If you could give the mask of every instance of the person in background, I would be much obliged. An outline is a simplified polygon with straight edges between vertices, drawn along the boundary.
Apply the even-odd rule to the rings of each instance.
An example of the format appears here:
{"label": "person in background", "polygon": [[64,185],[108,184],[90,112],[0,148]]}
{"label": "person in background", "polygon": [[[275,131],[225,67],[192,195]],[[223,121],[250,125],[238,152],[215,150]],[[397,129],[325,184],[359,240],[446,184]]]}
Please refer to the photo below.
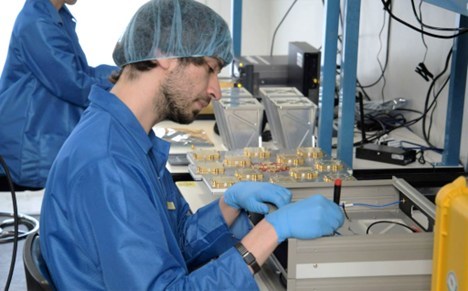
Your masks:
{"label": "person in background", "polygon": [[[231,38],[226,22],[210,8],[194,0],[153,0],[146,3],[136,12],[114,50],[114,60],[121,70],[113,76],[116,83],[109,93],[95,85],[90,94],[91,104],[60,151],[53,165],[46,185],[40,219],[40,238],[41,249],[53,283],[58,290],[252,290],[259,289],[253,275],[281,242],[288,238],[311,239],[330,234],[343,223],[343,215],[339,207],[319,194],[291,204],[291,191],[278,185],[264,182],[238,182],[226,190],[223,196],[192,214],[166,167],[170,144],[154,135],[153,126],[164,119],[188,125],[211,100],[222,97],[217,74],[232,61]],[[266,214],[265,218],[254,227],[250,228],[246,211]],[[279,209],[269,214],[267,202],[276,205]]]}
{"label": "person in background", "polygon": [[[88,96],[92,85],[96,84],[105,89],[110,89],[112,85],[108,78],[116,66],[101,65],[95,68],[88,65],[85,55],[80,46],[75,29],[75,20],[65,4],[74,5],[77,0],[26,0],[24,6],[17,17],[12,33],[7,57],[0,81],[0,156],[3,156],[9,168],[15,184],[32,188],[43,188],[51,165],[58,151],[80,118],[82,113],[89,103]],[[0,167],[0,177],[5,175]]]}

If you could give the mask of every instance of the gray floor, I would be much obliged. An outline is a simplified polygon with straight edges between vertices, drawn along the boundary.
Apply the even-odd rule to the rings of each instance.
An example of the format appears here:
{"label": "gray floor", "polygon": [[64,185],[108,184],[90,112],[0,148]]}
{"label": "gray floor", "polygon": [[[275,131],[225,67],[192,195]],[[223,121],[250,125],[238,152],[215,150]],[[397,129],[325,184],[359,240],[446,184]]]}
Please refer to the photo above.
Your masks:
{"label": "gray floor", "polygon": [[[23,251],[24,239],[19,241],[15,264],[14,272],[13,275],[9,290],[16,291],[27,290],[26,286],[26,282],[24,268],[22,258]],[[7,279],[10,267],[11,259],[12,257],[13,243],[5,243],[0,245],[0,288],[4,290]]]}
{"label": "gray floor", "polygon": [[[38,220],[41,206],[42,203],[43,191],[25,191],[16,193],[17,203],[19,213],[29,215]],[[24,239],[19,241],[16,257],[14,271],[9,290],[12,291],[20,291],[27,290],[26,285],[26,281],[22,257],[23,253]],[[13,243],[0,243],[0,290],[4,290],[8,275],[12,256]],[[12,212],[12,203],[11,194],[8,192],[0,192],[0,212]],[[0,223],[9,217],[4,217],[0,217]]]}

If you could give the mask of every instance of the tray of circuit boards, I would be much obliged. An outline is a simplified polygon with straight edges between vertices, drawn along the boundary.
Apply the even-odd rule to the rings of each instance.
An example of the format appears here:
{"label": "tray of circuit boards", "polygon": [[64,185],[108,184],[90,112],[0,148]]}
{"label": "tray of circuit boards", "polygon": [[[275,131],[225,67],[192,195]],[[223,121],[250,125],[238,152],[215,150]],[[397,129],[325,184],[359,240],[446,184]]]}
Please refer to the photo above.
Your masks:
{"label": "tray of circuit boards", "polygon": [[[346,216],[344,224],[334,235],[311,240],[290,239],[282,243],[270,258],[277,267],[279,275],[278,280],[289,290],[357,290],[361,291],[408,290],[430,290],[431,277],[435,205],[405,181],[394,177],[393,180],[343,181],[340,204]],[[325,182],[312,182],[314,183],[291,184],[285,183],[281,184],[291,190],[294,201],[319,193],[332,200],[334,189],[333,184]],[[252,222],[259,221],[258,216]]]}
{"label": "tray of circuit boards", "polygon": [[202,180],[213,194],[222,194],[227,188],[240,181],[266,181],[279,184],[283,183],[296,184],[315,182],[332,182],[338,178],[342,180],[356,180],[350,173],[350,169],[341,161],[328,156],[319,147],[301,147],[294,149],[281,149],[277,150],[260,147],[246,147],[242,149],[229,151],[221,151],[209,149],[197,149],[187,154],[187,158],[190,162],[188,169],[194,180]]}

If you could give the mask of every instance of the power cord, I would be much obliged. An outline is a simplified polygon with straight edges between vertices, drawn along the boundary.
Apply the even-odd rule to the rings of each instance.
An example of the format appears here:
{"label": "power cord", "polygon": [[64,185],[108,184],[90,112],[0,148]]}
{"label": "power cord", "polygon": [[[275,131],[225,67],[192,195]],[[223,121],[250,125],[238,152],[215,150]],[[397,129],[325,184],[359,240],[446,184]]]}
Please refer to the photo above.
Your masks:
{"label": "power cord", "polygon": [[274,44],[277,32],[280,27],[286,18],[287,16],[290,12],[297,2],[299,0],[294,0],[292,4],[290,6],[285,14],[277,26],[272,37],[270,53],[270,56],[274,55],[273,54],[273,52]]}
{"label": "power cord", "polygon": [[401,226],[410,230],[414,233],[416,232],[420,232],[418,230],[407,225],[399,222],[388,220],[383,220],[381,221],[376,221],[372,223],[368,226],[366,230],[366,234],[370,234],[369,233],[372,227],[378,224],[384,224],[382,223],[388,224],[392,224]]}
{"label": "power cord", "polygon": [[13,209],[14,229],[13,245],[12,256],[8,275],[4,291],[8,291],[10,286],[14,271],[17,254],[18,245],[19,223],[17,203],[16,195],[13,183],[11,177],[9,169],[7,165],[2,156],[0,156],[0,163],[2,166],[6,175],[10,189],[12,198]]}
{"label": "power cord", "polygon": [[[429,145],[433,147],[430,141],[430,130],[426,129],[426,121],[427,115],[431,109],[434,110],[438,98],[443,89],[447,84],[449,79],[447,78],[442,86],[434,97],[431,103],[429,105],[430,97],[431,93],[438,79],[441,78],[444,73],[448,70],[449,64],[453,50],[451,48],[447,55],[444,67],[443,69],[432,81],[427,92],[425,102],[422,119],[422,128],[423,136],[425,140]],[[431,123],[432,125],[432,120]]]}
{"label": "power cord", "polygon": [[384,8],[389,14],[392,18],[404,25],[408,27],[425,35],[426,35],[437,38],[445,39],[449,39],[457,37],[463,34],[468,32],[468,28],[460,28],[457,33],[450,35],[441,35],[432,33],[425,31],[424,30],[414,26],[394,15],[391,10],[392,1],[390,0],[380,0],[383,4]]}
{"label": "power cord", "polygon": [[[414,4],[414,0],[412,0],[412,6],[414,14],[421,26],[421,29],[424,30],[425,25],[422,20],[422,8],[423,0],[420,0],[419,7],[419,15],[417,14],[416,9]],[[424,34],[421,34],[421,39],[423,44],[425,48],[425,51],[422,63],[424,63],[426,59],[428,51],[428,46],[425,39]]]}
{"label": "power cord", "polygon": [[465,28],[447,28],[431,26],[426,24],[422,21],[422,16],[421,9],[423,1],[421,0],[419,6],[419,15],[417,14],[415,5],[414,0],[411,0],[411,1],[413,12],[417,20],[423,28],[427,28],[435,30],[444,31],[463,31],[467,29]]}

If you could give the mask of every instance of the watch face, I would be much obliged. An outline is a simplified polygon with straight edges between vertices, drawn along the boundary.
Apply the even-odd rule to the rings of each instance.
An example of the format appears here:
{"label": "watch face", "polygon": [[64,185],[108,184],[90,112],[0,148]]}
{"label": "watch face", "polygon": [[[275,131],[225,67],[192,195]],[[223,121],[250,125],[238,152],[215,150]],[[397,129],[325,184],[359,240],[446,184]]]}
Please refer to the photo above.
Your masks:
{"label": "watch face", "polygon": [[251,253],[248,252],[243,256],[245,261],[248,265],[250,265],[254,262],[256,261],[254,257]]}

